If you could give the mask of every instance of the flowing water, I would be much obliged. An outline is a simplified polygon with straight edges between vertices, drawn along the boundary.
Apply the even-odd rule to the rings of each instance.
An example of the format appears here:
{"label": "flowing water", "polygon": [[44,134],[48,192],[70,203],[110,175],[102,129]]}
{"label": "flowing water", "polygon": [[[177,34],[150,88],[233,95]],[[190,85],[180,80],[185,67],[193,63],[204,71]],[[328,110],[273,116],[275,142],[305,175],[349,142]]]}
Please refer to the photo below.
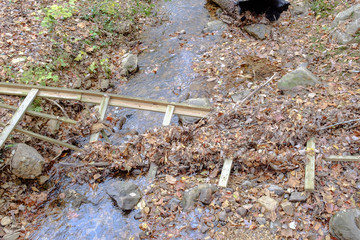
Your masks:
{"label": "flowing water", "polygon": [[[205,0],[173,0],[162,3],[160,11],[166,13],[169,19],[160,26],[148,27],[141,36],[141,40],[147,48],[139,56],[139,72],[134,75],[125,86],[118,87],[117,93],[130,96],[171,101],[180,101],[187,94],[193,95],[191,85],[197,80],[197,76],[192,69],[193,58],[202,54],[209,47],[223,40],[220,33],[204,35],[202,31],[211,19],[209,12],[205,7]],[[59,193],[72,192],[81,196],[79,201],[79,197],[68,197],[58,202],[54,201],[46,206],[45,217],[38,219],[36,223],[37,230],[30,235],[30,239],[52,239],[56,240],[79,239],[128,239],[138,235],[141,231],[139,227],[140,222],[134,219],[137,209],[125,215],[116,207],[105,191],[116,179],[108,179],[93,190],[89,185],[65,184],[59,189]],[[107,113],[117,117],[125,116],[127,120],[121,131],[133,130],[140,132],[155,126],[161,126],[163,114],[136,110],[113,108]],[[182,220],[178,227],[188,224],[198,225],[199,213],[195,210],[187,215],[178,217],[193,220],[188,223]],[[195,231],[185,231],[183,235],[192,239],[203,238],[202,234]],[[133,181],[143,190],[148,184],[143,176]],[[112,137],[112,143],[117,144],[123,140],[119,137]],[[173,123],[178,120],[174,116]]]}

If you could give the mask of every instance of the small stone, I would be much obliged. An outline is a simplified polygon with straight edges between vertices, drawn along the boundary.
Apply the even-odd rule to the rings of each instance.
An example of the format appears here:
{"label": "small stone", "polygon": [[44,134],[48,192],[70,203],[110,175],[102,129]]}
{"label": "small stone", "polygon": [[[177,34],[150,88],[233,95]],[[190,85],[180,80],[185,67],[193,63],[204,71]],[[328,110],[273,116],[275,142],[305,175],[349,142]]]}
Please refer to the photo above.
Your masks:
{"label": "small stone", "polygon": [[225,27],[227,27],[225,23],[219,20],[215,20],[207,23],[207,27],[203,30],[204,33],[208,32],[212,32],[221,31],[221,32],[227,28]]}
{"label": "small stone", "polygon": [[253,183],[251,181],[245,180],[241,185],[242,188],[247,189],[253,187]]}
{"label": "small stone", "polygon": [[275,211],[278,205],[278,202],[274,199],[270,197],[266,196],[264,196],[260,198],[259,197],[258,201],[266,210],[271,211]]}
{"label": "small stone", "polygon": [[305,192],[294,192],[292,193],[291,194],[289,200],[291,202],[304,202],[306,201],[308,196],[307,195]]}
{"label": "small stone", "polygon": [[134,219],[137,220],[141,219],[143,217],[141,212],[140,211],[134,215]]}
{"label": "small stone", "polygon": [[262,40],[266,39],[266,37],[268,37],[270,33],[270,29],[267,25],[263,24],[253,24],[251,25],[245,26],[244,29],[249,34],[257,39]]}
{"label": "small stone", "polygon": [[304,67],[298,67],[297,69],[287,74],[280,79],[278,83],[278,87],[280,90],[287,91],[292,90],[297,87],[301,86],[304,87],[314,85],[319,83],[319,79],[312,73]]}
{"label": "small stone", "polygon": [[180,200],[176,198],[172,198],[167,205],[168,208],[172,211],[176,211],[178,207],[179,206],[181,201]]}
{"label": "small stone", "polygon": [[125,55],[122,61],[122,69],[129,73],[132,73],[137,71],[138,67],[138,59],[136,55],[129,53]]}
{"label": "small stone", "polygon": [[48,180],[49,180],[50,176],[46,175],[43,175],[39,177],[39,184],[42,185]]}
{"label": "small stone", "polygon": [[294,208],[291,202],[287,201],[286,201],[282,203],[281,202],[281,206],[284,212],[288,215],[292,216],[294,213]]}
{"label": "small stone", "polygon": [[140,200],[142,196],[142,194],[137,185],[131,182],[119,181],[113,184],[110,188],[106,190],[108,195],[116,202],[119,208],[125,211],[128,211],[133,209],[137,204]]}
{"label": "small stone", "polygon": [[1,223],[2,226],[6,226],[10,224],[11,224],[11,220],[9,216],[6,216],[2,218]]}
{"label": "small stone", "polygon": [[200,231],[202,231],[200,232],[204,234],[205,233],[210,229],[207,225],[203,224],[201,227]]}
{"label": "small stone", "polygon": [[180,31],[179,34],[186,34],[186,31],[184,29]]}
{"label": "small stone", "polygon": [[276,221],[274,222],[270,222],[270,229],[271,233],[275,235],[280,228],[281,226],[280,222]]}
{"label": "small stone", "polygon": [[289,223],[289,228],[292,229],[296,229],[297,224],[295,223],[297,222],[292,221],[294,222]]}
{"label": "small stone", "polygon": [[3,236],[2,240],[15,240],[19,238],[20,236],[20,232],[13,232],[15,233],[10,233]]}
{"label": "small stone", "polygon": [[110,80],[108,79],[102,79],[100,83],[100,89],[103,91],[107,90],[110,86]]}
{"label": "small stone", "polygon": [[241,217],[245,217],[247,214],[248,210],[243,207],[240,207],[236,209],[236,211]]}
{"label": "small stone", "polygon": [[282,188],[276,185],[270,185],[268,188],[268,189],[270,192],[274,192],[276,194],[280,196],[284,194],[285,190]]}
{"label": "small stone", "polygon": [[227,219],[227,215],[226,210],[225,212],[224,210],[220,212],[219,215],[219,220],[222,221],[226,221]]}
{"label": "small stone", "polygon": [[267,222],[265,218],[259,217],[257,217],[256,220],[260,225],[266,225]]}
{"label": "small stone", "polygon": [[48,133],[52,134],[53,135],[57,134],[60,128],[60,124],[58,120],[57,120],[52,119],[48,121],[47,124],[47,129]]}

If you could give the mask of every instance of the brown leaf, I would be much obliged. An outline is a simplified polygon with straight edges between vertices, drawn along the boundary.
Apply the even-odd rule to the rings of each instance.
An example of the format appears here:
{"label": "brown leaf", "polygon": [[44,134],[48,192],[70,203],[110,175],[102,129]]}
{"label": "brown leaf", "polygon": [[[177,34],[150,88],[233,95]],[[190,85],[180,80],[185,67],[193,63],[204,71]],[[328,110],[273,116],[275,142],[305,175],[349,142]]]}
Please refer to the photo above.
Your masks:
{"label": "brown leaf", "polygon": [[177,180],[176,179],[176,178],[170,175],[166,175],[165,178],[166,182],[168,182],[170,184],[175,184]]}

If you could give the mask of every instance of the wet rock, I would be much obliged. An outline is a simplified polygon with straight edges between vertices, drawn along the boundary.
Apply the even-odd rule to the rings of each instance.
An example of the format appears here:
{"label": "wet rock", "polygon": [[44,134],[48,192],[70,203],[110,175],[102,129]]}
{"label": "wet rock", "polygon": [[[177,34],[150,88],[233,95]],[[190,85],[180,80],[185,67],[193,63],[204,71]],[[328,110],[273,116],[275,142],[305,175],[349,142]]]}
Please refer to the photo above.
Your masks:
{"label": "wet rock", "polygon": [[360,210],[358,209],[348,209],[346,210],[340,211],[331,217],[329,224],[329,230],[332,235],[340,240],[359,240],[360,238]]}
{"label": "wet rock", "polygon": [[270,29],[267,25],[261,24],[253,24],[251,25],[245,26],[244,29],[246,32],[257,39],[262,40],[266,39],[267,35],[268,37],[270,33]]}
{"label": "wet rock", "polygon": [[[182,103],[187,104],[199,106],[206,107],[211,107],[209,99],[205,98],[191,98],[182,102]],[[200,119],[201,118],[193,117],[183,116],[179,116],[179,121],[183,124],[193,124],[199,121]]]}
{"label": "wet rock", "polygon": [[59,121],[52,119],[47,122],[47,127],[48,133],[52,134],[53,135],[57,134],[60,128],[60,124]]}
{"label": "wet rock", "polygon": [[208,184],[201,184],[193,188],[185,190],[183,198],[181,201],[181,206],[185,211],[188,210],[194,206],[195,202],[198,198],[200,194],[201,191],[205,189],[210,189],[212,192],[213,193],[218,190],[216,185]]}
{"label": "wet rock", "polygon": [[10,224],[11,224],[12,221],[11,220],[9,216],[6,216],[1,219],[1,224],[2,226],[6,226]]}
{"label": "wet rock", "polygon": [[340,44],[347,44],[359,40],[358,34],[360,31],[360,4],[357,4],[344,11],[339,13],[335,18],[331,25],[331,26],[333,30],[331,34],[332,39],[335,41]]}
{"label": "wet rock", "polygon": [[266,210],[271,211],[275,211],[278,205],[278,202],[274,199],[270,197],[266,196],[264,196],[260,198],[259,197],[258,201]]}
{"label": "wet rock", "polygon": [[25,144],[20,143],[16,145],[15,153],[12,159],[11,164],[12,171],[17,177],[25,179],[34,179],[40,175],[41,175],[43,168],[44,163],[45,161],[43,157],[33,148]]}
{"label": "wet rock", "polygon": [[265,218],[261,217],[257,217],[256,220],[258,223],[258,224],[262,225],[266,225],[267,222]]}
{"label": "wet rock", "polygon": [[70,204],[72,208],[77,209],[83,204],[90,203],[90,201],[83,195],[77,192],[77,191],[73,189],[69,189],[65,191],[65,201]]}
{"label": "wet rock", "polygon": [[141,212],[140,211],[134,215],[134,219],[137,220],[141,219],[143,216]]}
{"label": "wet rock", "polygon": [[287,201],[286,201],[282,203],[281,202],[281,206],[284,212],[288,215],[292,216],[294,213],[294,208],[291,202]]}
{"label": "wet rock", "polygon": [[227,214],[225,210],[224,210],[220,212],[219,215],[219,220],[222,221],[226,221],[227,219]]}
{"label": "wet rock", "polygon": [[199,201],[202,202],[202,203],[207,205],[211,203],[212,199],[212,194],[213,192],[211,188],[205,188],[200,191]]}
{"label": "wet rock", "polygon": [[274,192],[276,194],[280,196],[284,194],[285,190],[282,188],[276,185],[270,185],[268,188],[268,189],[270,192]]}
{"label": "wet rock", "polygon": [[142,194],[137,185],[131,182],[119,181],[112,184],[112,185],[107,191],[107,193],[116,203],[119,208],[125,211],[132,210],[137,204],[140,200],[142,196]]}
{"label": "wet rock", "polygon": [[318,84],[319,82],[318,78],[308,70],[304,67],[302,66],[300,67],[299,67],[295,70],[289,73],[282,77],[278,83],[278,88],[281,90],[286,91],[290,91],[294,89],[299,86],[304,86],[302,87]]}
{"label": "wet rock", "polygon": [[125,71],[127,73],[133,73],[137,71],[138,67],[138,59],[136,55],[129,53],[125,55],[122,61],[122,71]]}
{"label": "wet rock", "polygon": [[241,217],[245,217],[247,214],[248,210],[247,209],[243,207],[240,207],[236,209],[236,211]]}
{"label": "wet rock", "polygon": [[221,31],[221,32],[226,29],[226,24],[223,22],[219,20],[215,20],[207,23],[207,27],[203,30],[203,33],[212,32]]}
{"label": "wet rock", "polygon": [[306,201],[308,196],[307,195],[305,192],[294,192],[292,193],[291,194],[289,200],[291,202],[302,202]]}

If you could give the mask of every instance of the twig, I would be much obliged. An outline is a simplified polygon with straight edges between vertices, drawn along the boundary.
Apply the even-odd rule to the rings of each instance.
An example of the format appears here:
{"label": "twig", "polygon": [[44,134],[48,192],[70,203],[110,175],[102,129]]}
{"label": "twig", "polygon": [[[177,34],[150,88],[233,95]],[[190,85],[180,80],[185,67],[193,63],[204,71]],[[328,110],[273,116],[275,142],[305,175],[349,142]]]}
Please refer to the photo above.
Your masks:
{"label": "twig", "polygon": [[274,73],[274,75],[268,80],[260,86],[254,91],[244,98],[240,103],[240,105],[241,105],[251,98],[253,96],[258,92],[264,87],[271,81],[273,80],[273,79],[277,74],[278,73]]}
{"label": "twig", "polygon": [[320,129],[317,130],[319,131],[324,130],[340,125],[346,124],[348,123],[360,121],[360,117],[359,119],[354,119],[346,121],[336,123],[332,125],[320,128]]}
{"label": "twig", "polygon": [[69,116],[68,115],[61,105],[54,100],[47,98],[45,98],[46,100],[51,102],[57,106],[63,113],[69,120]]}
{"label": "twig", "polygon": [[72,163],[64,162],[60,162],[56,164],[59,165],[66,167],[106,167],[110,165],[110,163],[104,162],[88,163],[87,164],[81,163]]}

